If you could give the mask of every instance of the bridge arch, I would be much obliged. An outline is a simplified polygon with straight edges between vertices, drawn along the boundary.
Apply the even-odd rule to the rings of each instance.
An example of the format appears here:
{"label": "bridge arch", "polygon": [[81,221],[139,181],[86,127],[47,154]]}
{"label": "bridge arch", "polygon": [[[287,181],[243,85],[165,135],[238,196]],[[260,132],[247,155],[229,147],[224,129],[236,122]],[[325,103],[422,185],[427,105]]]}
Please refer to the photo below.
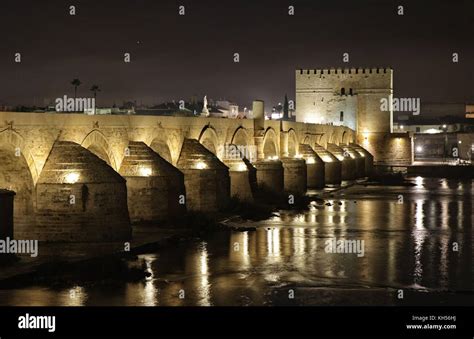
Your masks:
{"label": "bridge arch", "polygon": [[241,126],[239,126],[234,132],[232,136],[231,141],[230,143],[236,145],[241,145],[248,146],[250,143],[248,134],[245,128]]}
{"label": "bridge arch", "polygon": [[34,193],[35,181],[37,177],[36,169],[32,157],[25,147],[22,137],[12,130],[0,132],[0,188],[11,190],[16,193],[14,200],[14,214],[15,234],[25,231],[33,227],[34,215]]}
{"label": "bridge arch", "polygon": [[218,155],[219,146],[219,142],[217,133],[215,129],[210,125],[206,125],[202,130],[199,136],[198,141],[207,149],[211,152],[216,155]]}
{"label": "bridge arch", "polygon": [[324,134],[321,134],[318,138],[317,142],[319,145],[325,147],[323,148],[327,148],[327,144],[329,141],[328,142],[328,137],[327,133],[322,133]]}
{"label": "bridge arch", "polygon": [[94,154],[104,161],[115,170],[118,171],[117,164],[116,160],[108,141],[104,134],[97,130],[93,130],[87,135],[81,143],[81,146],[87,149]]}
{"label": "bridge arch", "polygon": [[171,164],[176,164],[178,160],[182,145],[183,139],[180,135],[179,131],[173,129],[169,129],[157,128],[153,132],[147,142],[145,142],[152,150],[158,154],[164,159]]}
{"label": "bridge arch", "polygon": [[327,141],[328,143],[339,144],[339,139],[337,134],[335,130],[333,130],[328,140]]}
{"label": "bridge arch", "polygon": [[264,158],[274,157],[278,157],[279,155],[279,149],[277,141],[277,136],[275,130],[271,127],[269,127],[265,132],[263,140],[263,150]]}
{"label": "bridge arch", "polygon": [[30,172],[32,179],[35,184],[39,175],[34,159],[29,150],[25,144],[23,137],[14,130],[9,129],[7,130],[0,131],[0,147],[3,145],[10,145],[15,149],[15,153],[18,149],[24,158],[26,162]]}
{"label": "bridge arch", "polygon": [[357,141],[355,139],[355,135],[354,131],[350,130],[348,131],[347,132],[347,144],[349,144]]}
{"label": "bridge arch", "polygon": [[297,155],[299,151],[299,146],[298,148],[299,143],[298,142],[298,138],[294,129],[292,127],[288,132],[288,141],[287,139],[288,147],[288,155],[289,157],[293,157]]}
{"label": "bridge arch", "polygon": [[349,131],[345,131],[342,133],[341,142],[342,144],[349,145],[351,141],[352,137],[351,133]]}

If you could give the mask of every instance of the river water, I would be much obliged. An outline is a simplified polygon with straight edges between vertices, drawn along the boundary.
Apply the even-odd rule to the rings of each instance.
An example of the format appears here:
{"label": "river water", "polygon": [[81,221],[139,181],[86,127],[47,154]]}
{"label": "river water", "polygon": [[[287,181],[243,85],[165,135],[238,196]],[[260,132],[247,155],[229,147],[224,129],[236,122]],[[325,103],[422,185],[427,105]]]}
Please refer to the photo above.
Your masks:
{"label": "river water", "polygon": [[[133,283],[119,282],[78,285],[57,289],[35,286],[11,290],[0,290],[0,305],[146,305],[150,306],[267,305],[458,305],[473,304],[473,288],[472,236],[474,183],[470,181],[418,178],[411,179],[416,186],[407,187],[357,186],[334,193],[327,200],[327,204],[313,205],[310,211],[301,214],[284,212],[268,220],[252,224],[257,230],[244,232],[224,231],[215,233],[203,239],[187,240],[156,253],[139,255],[153,275],[145,281]],[[335,253],[327,251],[328,241],[358,240],[364,253]]]}

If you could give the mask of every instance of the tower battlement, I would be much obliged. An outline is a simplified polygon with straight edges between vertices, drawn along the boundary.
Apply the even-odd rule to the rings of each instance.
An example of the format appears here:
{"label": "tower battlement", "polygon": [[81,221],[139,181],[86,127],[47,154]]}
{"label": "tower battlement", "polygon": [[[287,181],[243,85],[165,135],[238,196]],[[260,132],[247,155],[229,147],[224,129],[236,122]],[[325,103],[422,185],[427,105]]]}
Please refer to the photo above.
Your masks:
{"label": "tower battlement", "polygon": [[331,74],[391,74],[393,70],[389,67],[382,68],[381,66],[376,68],[341,68],[319,69],[300,69],[295,72],[298,74],[318,74],[316,75]]}

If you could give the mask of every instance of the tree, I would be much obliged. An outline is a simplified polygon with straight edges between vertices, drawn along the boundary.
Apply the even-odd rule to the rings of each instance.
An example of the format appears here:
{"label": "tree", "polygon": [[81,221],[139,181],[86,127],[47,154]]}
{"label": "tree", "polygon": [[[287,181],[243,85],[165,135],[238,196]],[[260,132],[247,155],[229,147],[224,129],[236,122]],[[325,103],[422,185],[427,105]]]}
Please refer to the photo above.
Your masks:
{"label": "tree", "polygon": [[96,100],[97,92],[100,92],[101,91],[98,85],[91,85],[93,86],[89,89],[94,93],[94,114],[96,114],[96,103],[95,105]]}
{"label": "tree", "polygon": [[284,114],[283,115],[283,120],[289,120],[289,105],[287,96],[285,93],[285,97],[283,109]]}
{"label": "tree", "polygon": [[72,80],[71,83],[74,87],[74,102],[76,102],[77,92],[77,88],[81,85],[81,81],[78,79],[76,78]]}
{"label": "tree", "polygon": [[76,99],[77,95],[77,91],[78,85],[79,87],[81,85],[81,81],[79,79],[75,78],[76,79],[73,79],[71,83],[74,87],[74,99]]}

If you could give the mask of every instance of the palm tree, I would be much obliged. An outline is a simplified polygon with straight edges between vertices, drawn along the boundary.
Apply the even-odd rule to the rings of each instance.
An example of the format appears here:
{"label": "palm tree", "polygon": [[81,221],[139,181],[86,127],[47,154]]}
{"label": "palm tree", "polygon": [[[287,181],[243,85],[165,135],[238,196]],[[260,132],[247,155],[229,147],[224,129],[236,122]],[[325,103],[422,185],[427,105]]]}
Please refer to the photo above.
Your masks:
{"label": "palm tree", "polygon": [[74,87],[74,99],[76,99],[77,94],[77,90],[78,86],[82,85],[81,84],[81,81],[79,79],[75,78],[76,79],[73,79],[71,83]]}
{"label": "palm tree", "polygon": [[100,92],[101,91],[98,85],[91,85],[93,86],[89,89],[94,93],[94,114],[96,114],[96,104],[95,106],[97,92]]}

